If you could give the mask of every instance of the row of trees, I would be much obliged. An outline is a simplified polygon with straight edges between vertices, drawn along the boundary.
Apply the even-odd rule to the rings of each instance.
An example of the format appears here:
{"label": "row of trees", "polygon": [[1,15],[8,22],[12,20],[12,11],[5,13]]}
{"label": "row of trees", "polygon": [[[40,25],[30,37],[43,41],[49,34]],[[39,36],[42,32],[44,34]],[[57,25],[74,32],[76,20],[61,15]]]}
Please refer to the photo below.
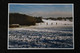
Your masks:
{"label": "row of trees", "polygon": [[72,17],[59,17],[55,18],[52,17],[48,18],[43,18],[47,20],[49,19],[54,20],[65,20],[66,21],[67,20],[72,21]]}
{"label": "row of trees", "polygon": [[41,17],[35,17],[23,14],[15,13],[10,13],[9,16],[9,24],[14,24],[27,25],[35,25],[35,23],[43,22]]}
{"label": "row of trees", "polygon": [[[17,13],[10,13],[9,16],[9,24],[14,24],[27,25],[35,25],[37,23],[43,22],[42,19],[43,17],[35,17],[23,14]],[[43,19],[49,20],[47,19],[56,20],[66,20],[64,21],[68,20],[72,21],[72,17],[59,17],[55,18],[51,17],[49,18],[45,18]]]}

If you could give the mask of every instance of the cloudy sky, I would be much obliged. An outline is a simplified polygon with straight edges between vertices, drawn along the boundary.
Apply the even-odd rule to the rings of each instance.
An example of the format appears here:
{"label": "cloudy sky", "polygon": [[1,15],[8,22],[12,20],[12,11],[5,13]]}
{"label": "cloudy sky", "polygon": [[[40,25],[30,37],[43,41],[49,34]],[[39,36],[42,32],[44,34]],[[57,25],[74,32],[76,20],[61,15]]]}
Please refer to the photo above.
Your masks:
{"label": "cloudy sky", "polygon": [[73,5],[71,4],[65,5],[67,4],[9,4],[9,13],[18,13],[25,14],[33,16],[41,16],[46,18],[47,17],[71,17],[72,15],[72,9]]}

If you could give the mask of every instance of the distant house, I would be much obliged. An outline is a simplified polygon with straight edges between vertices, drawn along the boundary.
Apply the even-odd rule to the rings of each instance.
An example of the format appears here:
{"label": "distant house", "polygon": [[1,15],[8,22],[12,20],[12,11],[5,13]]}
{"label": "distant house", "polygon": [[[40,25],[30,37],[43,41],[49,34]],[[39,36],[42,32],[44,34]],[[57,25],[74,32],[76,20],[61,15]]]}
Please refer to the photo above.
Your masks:
{"label": "distant house", "polygon": [[19,24],[12,24],[8,26],[12,28],[15,27],[19,27]]}

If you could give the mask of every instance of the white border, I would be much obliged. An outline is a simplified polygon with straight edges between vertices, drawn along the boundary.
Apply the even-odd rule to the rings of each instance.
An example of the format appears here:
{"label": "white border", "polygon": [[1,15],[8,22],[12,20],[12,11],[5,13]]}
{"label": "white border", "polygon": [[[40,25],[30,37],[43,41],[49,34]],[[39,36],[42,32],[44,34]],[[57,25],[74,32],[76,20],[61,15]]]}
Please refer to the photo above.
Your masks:
{"label": "white border", "polygon": [[[61,50],[65,50],[68,49],[68,50],[72,49],[70,50],[74,49],[74,4],[72,3],[66,3],[68,4],[64,3],[54,3],[50,4],[46,3],[48,4],[40,3],[8,3],[8,32],[7,45],[7,49],[10,50],[17,50],[15,49],[20,50],[25,50],[23,49],[32,50],[30,49],[37,50],[41,50],[45,49],[52,50],[52,49],[57,50],[55,49],[59,50],[57,49]],[[9,48],[9,5],[72,5],[72,11],[73,23],[73,48]]]}

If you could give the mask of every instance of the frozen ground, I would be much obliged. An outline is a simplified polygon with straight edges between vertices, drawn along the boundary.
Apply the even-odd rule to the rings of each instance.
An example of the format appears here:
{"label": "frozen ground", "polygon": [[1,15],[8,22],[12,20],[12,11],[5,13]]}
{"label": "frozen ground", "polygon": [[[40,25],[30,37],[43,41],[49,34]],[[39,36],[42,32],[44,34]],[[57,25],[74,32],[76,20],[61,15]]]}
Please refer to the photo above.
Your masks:
{"label": "frozen ground", "polygon": [[[19,28],[10,28],[9,31],[9,48],[73,48],[73,25],[72,27],[73,23],[74,22],[65,21],[56,21],[48,20],[44,20],[43,19],[44,23],[37,23],[36,26],[29,26],[31,27],[22,26]],[[55,23],[57,22],[57,24]],[[54,24],[51,24],[52,23]]]}

